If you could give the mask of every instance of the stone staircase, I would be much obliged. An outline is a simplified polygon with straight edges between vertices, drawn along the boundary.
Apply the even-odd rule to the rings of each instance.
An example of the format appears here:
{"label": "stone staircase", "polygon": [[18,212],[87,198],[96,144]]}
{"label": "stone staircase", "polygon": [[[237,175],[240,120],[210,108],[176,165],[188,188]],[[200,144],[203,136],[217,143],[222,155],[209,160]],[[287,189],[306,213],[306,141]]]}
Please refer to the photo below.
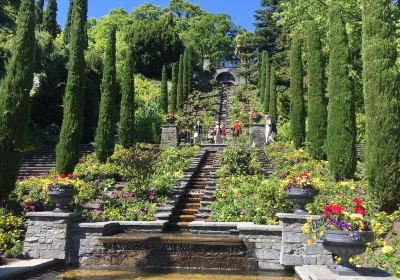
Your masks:
{"label": "stone staircase", "polygon": [[273,168],[272,165],[266,156],[266,155],[263,149],[261,148],[259,149],[257,149],[257,158],[260,163],[261,163],[262,169],[262,173],[266,175],[265,176],[266,178],[270,176],[273,172]]}
{"label": "stone staircase", "polygon": [[[22,163],[19,172],[18,177],[29,177],[43,175],[48,174],[50,170],[56,166],[56,156],[55,147],[50,147],[42,149],[32,152],[28,153],[23,156]],[[90,153],[94,150],[93,146],[90,144],[81,144],[80,147],[82,155]]]}
{"label": "stone staircase", "polygon": [[168,223],[166,229],[170,231],[184,231],[189,229],[189,223],[196,220],[196,215],[199,211],[203,197],[209,194],[206,189],[207,185],[207,181],[210,176],[211,170],[214,163],[215,157],[215,153],[209,152],[202,161],[198,169],[190,181],[187,187],[183,196],[179,200],[177,205],[173,210]]}

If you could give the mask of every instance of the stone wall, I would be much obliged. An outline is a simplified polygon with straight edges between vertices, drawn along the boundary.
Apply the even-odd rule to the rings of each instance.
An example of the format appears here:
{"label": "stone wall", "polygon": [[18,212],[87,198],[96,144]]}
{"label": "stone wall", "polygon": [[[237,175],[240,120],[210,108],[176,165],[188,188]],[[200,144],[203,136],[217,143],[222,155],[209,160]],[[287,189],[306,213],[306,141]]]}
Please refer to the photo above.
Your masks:
{"label": "stone wall", "polygon": [[320,216],[299,215],[295,214],[281,213],[276,215],[280,219],[282,226],[282,240],[280,256],[280,263],[285,266],[320,265],[332,263],[332,255],[322,247],[322,241],[318,241],[310,246],[307,242],[308,238],[302,231],[302,226],[306,223],[308,218],[318,219]]}
{"label": "stone wall", "polygon": [[59,259],[64,260],[69,253],[70,244],[71,228],[72,224],[76,223],[80,218],[79,214],[71,213],[41,212],[36,212],[32,213],[27,213],[26,216],[29,221],[24,244],[24,248],[23,255],[28,258]]}

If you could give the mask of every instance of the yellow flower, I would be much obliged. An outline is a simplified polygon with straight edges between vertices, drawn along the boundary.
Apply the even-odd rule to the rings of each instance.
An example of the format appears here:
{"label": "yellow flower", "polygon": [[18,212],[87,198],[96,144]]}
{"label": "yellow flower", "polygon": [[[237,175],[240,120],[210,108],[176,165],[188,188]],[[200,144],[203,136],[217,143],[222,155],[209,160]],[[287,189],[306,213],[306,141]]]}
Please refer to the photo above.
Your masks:
{"label": "yellow flower", "polygon": [[360,214],[352,213],[351,215],[350,213],[350,218],[353,220],[362,220],[363,218],[364,217]]}
{"label": "yellow flower", "polygon": [[386,255],[390,254],[393,250],[394,250],[392,246],[389,246],[387,245],[382,248],[382,253]]}
{"label": "yellow flower", "polygon": [[308,245],[313,245],[315,242],[315,240],[313,239],[308,239],[307,242]]}

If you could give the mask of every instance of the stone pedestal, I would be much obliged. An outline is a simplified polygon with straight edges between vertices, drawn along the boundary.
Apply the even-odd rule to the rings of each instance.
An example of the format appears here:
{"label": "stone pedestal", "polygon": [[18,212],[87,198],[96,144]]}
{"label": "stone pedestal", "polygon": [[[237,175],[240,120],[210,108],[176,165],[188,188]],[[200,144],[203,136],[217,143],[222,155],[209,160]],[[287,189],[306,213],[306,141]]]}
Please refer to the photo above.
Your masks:
{"label": "stone pedestal", "polygon": [[307,265],[303,266],[295,267],[296,275],[300,280],[396,280],[400,279],[389,274],[376,268],[359,268],[360,276],[340,276],[336,275],[332,272],[330,270],[327,266],[317,265]]}
{"label": "stone pedestal", "polygon": [[266,145],[265,132],[265,125],[261,124],[253,124],[251,125],[250,126],[249,136],[250,138],[250,145],[253,145],[258,148],[264,147],[265,143]]}
{"label": "stone pedestal", "polygon": [[53,259],[65,260],[68,255],[68,251],[70,246],[69,241],[69,237],[72,224],[79,221],[81,217],[79,214],[73,213],[40,212],[26,213],[26,216],[29,221],[26,236],[24,243],[24,256],[30,258]]}
{"label": "stone pedestal", "polygon": [[331,253],[325,250],[322,245],[322,241],[317,241],[316,243],[309,245],[307,244],[308,236],[302,232],[302,226],[306,223],[308,218],[319,219],[319,216],[302,215],[285,213],[278,213],[276,216],[278,217],[282,225],[282,240],[280,256],[280,263],[285,266],[319,265],[331,264],[333,262]]}
{"label": "stone pedestal", "polygon": [[161,147],[177,147],[179,143],[179,129],[177,125],[164,125],[160,128],[162,128],[161,141]]}

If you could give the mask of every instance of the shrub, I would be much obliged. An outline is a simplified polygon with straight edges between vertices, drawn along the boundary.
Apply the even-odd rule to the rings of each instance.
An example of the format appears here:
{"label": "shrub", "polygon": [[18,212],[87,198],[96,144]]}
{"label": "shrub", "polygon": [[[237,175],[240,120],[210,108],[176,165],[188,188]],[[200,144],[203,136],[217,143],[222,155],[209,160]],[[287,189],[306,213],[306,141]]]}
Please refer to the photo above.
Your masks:
{"label": "shrub", "polygon": [[228,175],[253,175],[261,173],[261,165],[257,160],[256,149],[247,145],[233,145],[227,147],[224,151],[222,155],[222,162],[223,166],[220,171],[221,174]]}
{"label": "shrub", "polygon": [[23,219],[13,214],[4,208],[0,208],[0,254],[6,257],[16,257],[21,255],[22,251],[22,244],[23,234],[25,230],[25,225]]}

